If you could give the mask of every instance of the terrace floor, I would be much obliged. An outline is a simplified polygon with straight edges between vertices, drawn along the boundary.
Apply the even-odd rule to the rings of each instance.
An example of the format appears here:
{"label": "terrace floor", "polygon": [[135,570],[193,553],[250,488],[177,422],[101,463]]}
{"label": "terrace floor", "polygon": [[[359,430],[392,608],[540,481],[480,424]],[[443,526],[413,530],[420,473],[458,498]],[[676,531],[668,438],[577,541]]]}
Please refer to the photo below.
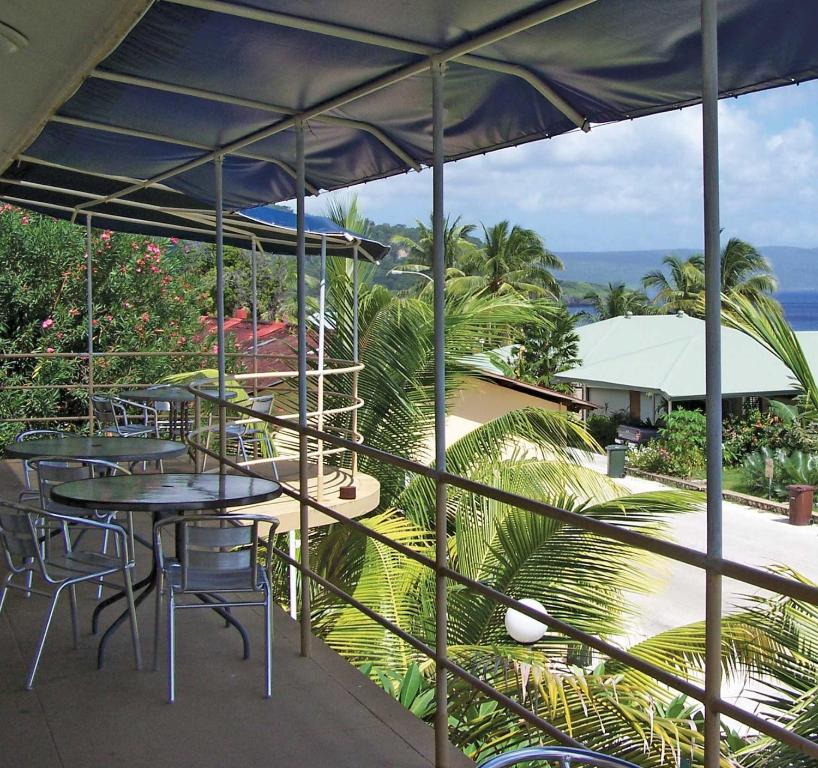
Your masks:
{"label": "terrace floor", "polygon": [[[12,591],[0,618],[0,767],[128,768],[257,766],[426,768],[433,765],[433,731],[316,638],[311,659],[299,657],[299,627],[281,611],[276,612],[273,660],[273,699],[263,700],[261,613],[252,608],[242,611],[253,645],[253,656],[243,662],[239,637],[209,611],[184,611],[177,613],[177,702],[172,706],[165,701],[165,671],[152,672],[152,600],[146,601],[138,611],[146,671],[134,672],[127,625],[121,628],[109,645],[105,668],[98,672],[95,665],[96,638],[84,632],[78,650],[72,650],[67,599],[55,616],[33,691],[24,691],[23,682],[45,607],[45,599]],[[16,497],[19,462],[0,462],[0,497]],[[95,599],[91,586],[80,593],[80,619],[88,623]],[[460,753],[452,749],[452,768],[474,765]],[[147,569],[145,557],[137,572]]]}

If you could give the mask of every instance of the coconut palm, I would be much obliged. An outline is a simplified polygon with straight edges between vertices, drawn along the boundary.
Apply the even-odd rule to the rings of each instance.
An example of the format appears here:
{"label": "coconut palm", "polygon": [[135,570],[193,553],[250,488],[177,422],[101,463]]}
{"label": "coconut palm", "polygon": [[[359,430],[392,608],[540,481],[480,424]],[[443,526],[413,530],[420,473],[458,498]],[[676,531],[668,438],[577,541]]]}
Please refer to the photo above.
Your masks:
{"label": "coconut palm", "polygon": [[683,311],[689,314],[699,314],[701,295],[704,289],[704,258],[700,255],[693,255],[686,259],[673,255],[668,255],[663,260],[663,269],[649,271],[642,279],[642,285],[646,290],[655,292],[653,301],[665,311],[671,313]]}
{"label": "coconut palm", "polygon": [[[394,236],[393,244],[407,251],[409,263],[404,265],[406,269],[419,270],[431,269],[433,263],[434,247],[433,224],[430,216],[430,223],[428,227],[420,221],[416,222],[419,234],[417,240],[404,236]],[[467,238],[475,229],[474,225],[468,224],[461,224],[461,216],[456,217],[452,222],[447,214],[444,221],[444,262],[447,269],[453,267],[461,253],[475,247]]]}
{"label": "coconut palm", "polygon": [[532,230],[502,221],[490,227],[483,225],[484,245],[479,258],[466,260],[460,264],[462,275],[451,274],[452,289],[465,290],[482,290],[495,294],[512,291],[527,297],[558,296],[561,289],[551,270],[564,268],[562,262],[546,248],[540,236]]}
{"label": "coconut palm", "polygon": [[774,292],[777,288],[778,284],[768,260],[759,253],[755,247],[738,238],[731,238],[721,251],[721,287],[722,293],[733,295],[737,294],[753,298]]}
{"label": "coconut palm", "polygon": [[650,301],[644,292],[630,289],[623,283],[618,283],[609,283],[606,289],[588,292],[583,297],[583,301],[591,306],[591,312],[585,311],[582,314],[595,321],[604,320],[625,315],[630,312],[635,315],[650,314]]}

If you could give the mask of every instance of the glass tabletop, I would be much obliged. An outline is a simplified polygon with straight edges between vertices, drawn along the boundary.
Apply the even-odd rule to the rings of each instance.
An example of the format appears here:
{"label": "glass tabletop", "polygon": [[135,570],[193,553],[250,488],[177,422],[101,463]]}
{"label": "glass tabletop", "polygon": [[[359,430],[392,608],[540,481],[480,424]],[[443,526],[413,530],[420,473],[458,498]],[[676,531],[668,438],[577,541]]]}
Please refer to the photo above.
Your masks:
{"label": "glass tabletop", "polygon": [[190,402],[194,401],[194,395],[186,389],[180,387],[168,385],[169,386],[159,386],[133,390],[124,391],[120,393],[120,397],[131,400],[144,401]]}
{"label": "glass tabletop", "polygon": [[120,475],[67,482],[53,487],[52,496],[56,501],[84,508],[99,509],[112,509],[140,511],[209,510],[258,503],[278,497],[282,493],[280,484],[269,480],[247,476],[192,473],[170,473],[164,474]]}
{"label": "glass tabletop", "polygon": [[30,459],[42,457],[85,459],[99,459],[111,461],[152,461],[179,456],[187,452],[187,446],[177,441],[137,437],[69,436],[62,438],[41,438],[9,443],[4,446],[5,454],[8,458]]}

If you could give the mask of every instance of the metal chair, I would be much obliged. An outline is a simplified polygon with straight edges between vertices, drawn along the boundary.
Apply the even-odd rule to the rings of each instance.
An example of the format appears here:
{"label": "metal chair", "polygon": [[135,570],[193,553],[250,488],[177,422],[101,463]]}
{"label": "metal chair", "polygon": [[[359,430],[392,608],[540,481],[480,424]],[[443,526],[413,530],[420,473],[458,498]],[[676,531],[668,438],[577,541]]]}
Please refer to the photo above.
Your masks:
{"label": "metal chair", "polygon": [[[111,525],[115,520],[117,512],[100,512],[90,511],[86,513],[74,506],[65,505],[55,501],[51,494],[51,490],[55,485],[76,480],[82,480],[104,475],[132,474],[127,470],[114,463],[96,459],[66,459],[42,457],[30,461],[31,470],[37,475],[40,506],[48,512],[76,517],[89,517]],[[106,555],[108,550],[109,532],[104,529],[100,553]],[[129,545],[133,553],[133,534],[132,513],[128,512]],[[101,581],[96,598],[101,598],[102,592]]]}
{"label": "metal chair", "polygon": [[[25,688],[31,690],[59,598],[67,588],[69,592],[74,649],[78,647],[76,584],[97,581],[121,573],[127,599],[136,668],[141,669],[141,653],[131,577],[134,560],[128,555],[127,534],[121,526],[92,519],[56,514],[0,500],[0,541],[8,570],[0,589],[0,613],[3,608],[9,590],[14,589],[44,596],[50,600],[26,679]],[[75,548],[66,532],[69,525],[76,530],[103,532],[114,536],[118,543],[118,555],[113,557]],[[53,531],[64,532],[64,551],[57,553],[40,545],[45,540],[51,540]],[[14,577],[21,576],[27,579],[29,574],[39,576],[46,589],[37,589],[13,583]]]}
{"label": "metal chair", "polygon": [[[214,605],[219,608],[264,607],[265,625],[265,671],[266,675],[265,698],[271,697],[272,599],[269,575],[272,553],[272,538],[279,523],[275,517],[258,514],[200,514],[167,518],[154,525],[154,544],[159,580],[155,602],[156,619],[154,641],[154,668],[158,662],[158,647],[163,598],[167,600],[168,637],[167,641],[168,701],[175,702],[175,610],[198,608],[212,609]],[[259,522],[270,526],[266,542],[266,561],[264,565],[259,564]],[[175,557],[166,557],[165,550],[167,532],[172,526],[175,530]],[[236,599],[236,594],[262,595],[261,599]],[[191,596],[201,602],[177,602],[181,596]]]}
{"label": "metal chair", "polygon": [[[257,445],[263,447],[270,458],[274,457],[274,446],[269,431],[272,425],[266,422],[262,422],[260,427],[254,426],[255,422],[246,418],[226,424],[225,431],[228,443],[232,440],[237,442],[236,452],[244,462],[249,461],[248,447]],[[275,395],[264,395],[252,398],[242,404],[261,415],[270,415],[272,411]],[[218,426],[209,426],[206,441],[206,447],[209,448],[211,434],[218,434]],[[272,470],[274,479],[279,479],[276,463],[272,462]]]}
{"label": "metal chair", "polygon": [[[93,395],[91,399],[94,416],[99,425],[96,434],[109,435],[115,435],[121,437],[159,437],[158,415],[156,409],[144,403],[140,403],[113,396]],[[129,409],[133,411],[138,411],[139,415],[129,413]]]}
{"label": "metal chair", "polygon": [[[39,490],[33,487],[31,483],[31,460],[23,460],[24,489],[19,492],[17,500],[21,503],[39,500]],[[15,438],[15,442],[23,442],[27,440],[46,437],[51,438],[63,438],[69,436],[69,433],[60,430],[48,429],[34,429],[20,432]]]}
{"label": "metal chair", "polygon": [[509,753],[491,758],[481,763],[478,768],[507,768],[511,766],[541,762],[545,765],[552,765],[561,768],[639,768],[630,762],[589,750],[565,747],[532,747],[514,751]]}

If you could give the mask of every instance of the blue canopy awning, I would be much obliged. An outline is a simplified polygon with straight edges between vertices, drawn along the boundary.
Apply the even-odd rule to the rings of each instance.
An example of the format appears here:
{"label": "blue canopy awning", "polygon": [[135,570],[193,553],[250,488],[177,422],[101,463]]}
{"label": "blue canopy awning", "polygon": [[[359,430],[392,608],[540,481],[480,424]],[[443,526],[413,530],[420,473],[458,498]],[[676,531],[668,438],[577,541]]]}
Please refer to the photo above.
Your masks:
{"label": "blue canopy awning", "polygon": [[[127,2],[143,14],[96,59],[73,62],[66,76],[66,97],[59,99],[43,120],[32,114],[28,147],[0,159],[3,178],[62,178],[68,170],[91,196],[73,204],[103,213],[112,194],[131,200],[150,204],[173,193],[189,207],[212,208],[215,198],[212,156],[224,152],[224,203],[232,212],[294,197],[295,123],[305,121],[307,191],[330,190],[415,169],[432,162],[430,61],[445,61],[445,160],[452,160],[596,125],[697,104],[701,98],[700,0],[511,0],[501,3],[485,0],[382,0],[376,5],[344,0],[306,3],[290,0],[119,0],[114,9]],[[801,0],[723,0],[719,2],[720,94],[726,97],[811,79],[818,75],[818,4]],[[8,22],[22,31],[52,4],[47,0],[30,0],[11,9]],[[34,64],[49,57],[62,30],[55,24],[16,56],[29,56]],[[14,79],[0,88],[0,113],[15,119]],[[102,17],[85,31],[92,38],[106,28]],[[146,181],[162,182],[163,188],[138,189]],[[33,204],[41,192],[27,192]]]}

